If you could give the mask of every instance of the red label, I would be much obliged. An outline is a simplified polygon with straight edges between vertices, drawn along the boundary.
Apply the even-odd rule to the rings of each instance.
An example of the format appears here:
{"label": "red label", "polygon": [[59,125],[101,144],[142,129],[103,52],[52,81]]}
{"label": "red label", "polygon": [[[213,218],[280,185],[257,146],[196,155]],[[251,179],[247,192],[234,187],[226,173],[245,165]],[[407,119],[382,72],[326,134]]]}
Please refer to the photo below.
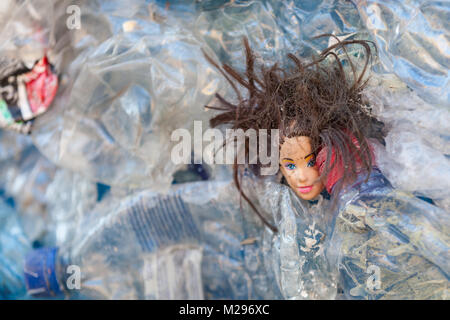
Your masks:
{"label": "red label", "polygon": [[53,100],[56,94],[58,87],[58,79],[56,75],[52,73],[47,57],[44,56],[38,63],[36,63],[32,70],[25,75],[26,88],[28,99],[31,110],[34,115],[40,114],[46,111]]}

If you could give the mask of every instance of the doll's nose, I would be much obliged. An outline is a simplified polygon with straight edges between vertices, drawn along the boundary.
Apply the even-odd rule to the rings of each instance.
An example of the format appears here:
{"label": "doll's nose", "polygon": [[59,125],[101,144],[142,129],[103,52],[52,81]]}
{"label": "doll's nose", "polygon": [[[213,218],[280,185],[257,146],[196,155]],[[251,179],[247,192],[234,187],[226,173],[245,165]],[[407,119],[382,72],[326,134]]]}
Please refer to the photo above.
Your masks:
{"label": "doll's nose", "polygon": [[297,180],[301,182],[305,182],[307,180],[306,177],[306,176],[303,170],[299,169],[301,170],[297,170]]}

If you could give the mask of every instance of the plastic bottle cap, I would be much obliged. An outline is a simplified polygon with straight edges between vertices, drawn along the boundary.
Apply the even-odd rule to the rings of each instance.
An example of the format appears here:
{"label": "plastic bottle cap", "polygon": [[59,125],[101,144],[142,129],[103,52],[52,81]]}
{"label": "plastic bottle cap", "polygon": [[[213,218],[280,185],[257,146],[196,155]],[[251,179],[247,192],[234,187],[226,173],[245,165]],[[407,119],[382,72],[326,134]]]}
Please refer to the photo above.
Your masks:
{"label": "plastic bottle cap", "polygon": [[58,282],[55,270],[58,248],[41,248],[32,251],[27,254],[24,270],[26,287],[28,294],[36,296],[55,296],[63,292]]}

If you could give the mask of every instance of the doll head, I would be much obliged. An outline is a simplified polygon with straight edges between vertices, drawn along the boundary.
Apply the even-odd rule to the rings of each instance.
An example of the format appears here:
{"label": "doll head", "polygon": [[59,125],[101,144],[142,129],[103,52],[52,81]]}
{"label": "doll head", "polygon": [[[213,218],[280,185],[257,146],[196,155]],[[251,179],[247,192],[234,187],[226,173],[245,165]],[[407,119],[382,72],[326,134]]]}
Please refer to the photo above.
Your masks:
{"label": "doll head", "polygon": [[305,136],[295,136],[290,138],[286,138],[280,148],[280,170],[289,185],[299,197],[305,200],[310,200],[315,198],[321,193],[324,188],[323,182],[319,179],[320,175],[318,168],[316,165],[316,156],[312,150],[310,138]]}
{"label": "doll head", "polygon": [[[318,196],[325,187],[333,195],[337,195],[344,185],[354,180],[359,172],[364,171],[369,175],[373,164],[373,155],[368,139],[373,138],[383,141],[382,124],[370,115],[370,109],[363,101],[361,93],[368,80],[363,78],[372,54],[369,41],[359,40],[340,41],[336,37],[337,43],[329,47],[308,62],[304,62],[292,54],[287,54],[293,64],[285,68],[281,68],[276,64],[269,68],[262,66],[259,72],[254,69],[255,57],[249,46],[247,39],[243,41],[246,53],[246,71],[244,76],[226,64],[220,67],[207,55],[208,60],[215,65],[235,90],[237,97],[237,104],[216,95],[221,106],[207,107],[222,111],[209,121],[212,127],[228,123],[233,129],[254,130],[267,129],[279,129],[280,145],[280,171],[288,184],[301,199],[310,200]],[[361,72],[358,73],[346,49],[349,45],[360,45],[364,50],[365,63]],[[239,165],[234,164],[234,180],[242,196],[249,201],[240,188],[238,177]],[[243,87],[247,93],[244,98],[237,86]],[[343,60],[339,56],[337,50],[343,51]],[[344,64],[348,66],[349,72],[345,71]],[[250,202],[253,209],[257,211]]]}

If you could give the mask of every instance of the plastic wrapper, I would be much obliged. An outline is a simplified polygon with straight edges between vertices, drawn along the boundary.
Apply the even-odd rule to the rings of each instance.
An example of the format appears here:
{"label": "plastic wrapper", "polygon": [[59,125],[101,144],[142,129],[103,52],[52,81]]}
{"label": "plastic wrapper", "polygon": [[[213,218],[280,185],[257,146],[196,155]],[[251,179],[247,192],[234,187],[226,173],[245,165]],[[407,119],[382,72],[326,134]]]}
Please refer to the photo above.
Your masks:
{"label": "plastic wrapper", "polygon": [[55,96],[58,86],[58,78],[53,69],[52,65],[48,62],[48,58],[45,56],[35,62],[33,66],[29,68],[19,60],[9,59],[2,57],[0,64],[0,127],[14,130],[24,134],[29,134],[32,129],[32,123],[35,118],[47,111]]}

